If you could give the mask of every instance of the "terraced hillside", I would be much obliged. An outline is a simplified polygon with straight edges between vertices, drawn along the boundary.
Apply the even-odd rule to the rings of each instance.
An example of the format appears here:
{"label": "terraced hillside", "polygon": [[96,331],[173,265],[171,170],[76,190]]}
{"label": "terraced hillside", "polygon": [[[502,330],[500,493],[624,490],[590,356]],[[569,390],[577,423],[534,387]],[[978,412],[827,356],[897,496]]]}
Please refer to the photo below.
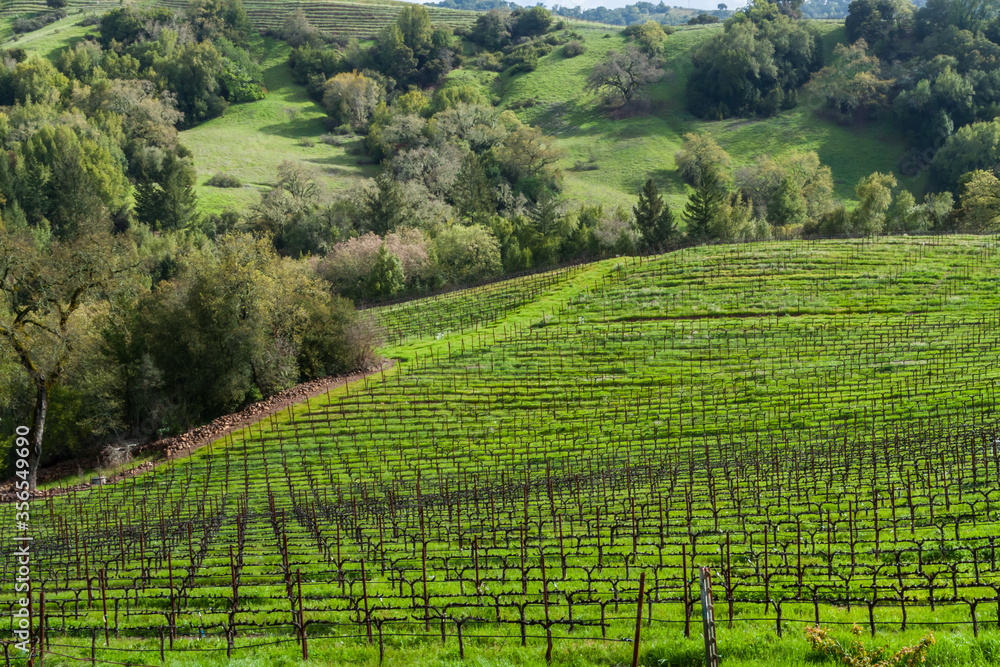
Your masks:
{"label": "terraced hillside", "polygon": [[[300,9],[306,14],[313,25],[342,37],[371,38],[384,26],[394,21],[406,3],[389,0],[318,0],[310,1],[246,0],[244,4],[251,23],[259,30],[279,28],[288,14]],[[50,11],[43,0],[6,0],[0,4],[0,19],[9,22],[19,16],[29,17]],[[474,12],[430,7],[428,11],[434,23],[456,27],[472,25],[476,16]],[[82,13],[103,13],[121,5],[117,0],[70,0],[67,10],[72,16]],[[185,0],[147,0],[137,4],[171,7],[176,10],[183,10],[189,3]]]}
{"label": "terraced hillside", "polygon": [[[244,4],[251,23],[259,30],[279,28],[286,16],[297,10],[302,10],[312,24],[321,29],[343,37],[371,38],[383,27],[394,21],[406,3],[389,0],[316,0],[312,1],[256,0],[246,0]],[[433,23],[456,27],[472,25],[477,14],[472,12],[431,7],[427,9]],[[174,8],[180,10],[189,4],[184,0],[156,0],[155,4]]]}
{"label": "terraced hillside", "polygon": [[[398,364],[343,390],[319,397],[134,480],[35,501],[32,508],[34,619],[44,591],[45,664],[72,664],[81,657],[153,665],[163,653],[168,664],[275,664],[305,653],[317,664],[542,665],[630,664],[637,602],[643,607],[640,665],[698,665],[702,649],[696,567],[713,570],[720,649],[725,665],[814,664],[801,630],[811,624],[828,625],[846,646],[854,623],[871,643],[896,649],[934,633],[926,665],[997,665],[1000,575],[996,540],[1000,509],[1000,421],[996,390],[1000,375],[1000,238],[945,237],[777,243],[696,248],[652,258],[611,260],[467,293],[385,310],[380,314],[403,343],[384,350]],[[0,605],[11,605],[16,561],[4,550]],[[13,507],[0,507],[0,541],[12,543]]]}

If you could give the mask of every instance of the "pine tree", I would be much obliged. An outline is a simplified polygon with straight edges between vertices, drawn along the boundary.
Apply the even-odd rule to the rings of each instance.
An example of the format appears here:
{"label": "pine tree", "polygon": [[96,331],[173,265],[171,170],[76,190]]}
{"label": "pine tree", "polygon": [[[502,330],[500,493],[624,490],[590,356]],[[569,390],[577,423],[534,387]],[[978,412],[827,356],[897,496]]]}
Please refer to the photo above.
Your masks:
{"label": "pine tree", "polygon": [[154,178],[138,181],[135,191],[135,211],[137,219],[158,230],[182,229],[196,217],[195,173],[190,161],[171,154],[165,158],[161,168]]}
{"label": "pine tree", "polygon": [[708,241],[711,237],[710,226],[714,215],[725,197],[725,190],[717,169],[713,165],[708,165],[703,168],[695,190],[690,195],[684,211],[684,217],[687,223],[687,237],[695,241]]}
{"label": "pine tree", "polygon": [[485,170],[480,160],[471,150],[463,159],[462,165],[454,192],[454,202],[461,216],[474,223],[483,223],[496,213],[497,205],[495,196]]}
{"label": "pine tree", "polygon": [[657,248],[661,247],[677,234],[674,214],[664,201],[653,181],[649,178],[640,193],[637,205],[633,208],[636,224],[642,235],[644,245],[648,248]]}
{"label": "pine tree", "polygon": [[363,226],[378,235],[383,236],[388,233],[394,231],[406,221],[409,211],[404,195],[399,185],[388,171],[382,171],[374,180],[374,186],[367,189],[362,197],[361,210]]}

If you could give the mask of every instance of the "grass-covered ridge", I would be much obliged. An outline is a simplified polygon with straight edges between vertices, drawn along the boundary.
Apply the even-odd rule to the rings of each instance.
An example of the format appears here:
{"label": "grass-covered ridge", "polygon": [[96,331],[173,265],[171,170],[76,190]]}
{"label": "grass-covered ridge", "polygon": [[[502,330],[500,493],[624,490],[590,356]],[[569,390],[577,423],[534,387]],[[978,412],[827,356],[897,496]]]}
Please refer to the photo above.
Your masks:
{"label": "grass-covered ridge", "polygon": [[[278,165],[284,161],[300,162],[324,177],[320,180],[331,193],[343,192],[376,173],[376,167],[359,165],[365,161],[359,138],[337,136],[335,144],[325,143],[318,138],[327,133],[323,121],[326,115],[320,106],[308,97],[303,87],[294,83],[286,61],[289,49],[285,43],[265,37],[259,44],[263,54],[264,84],[268,91],[264,100],[232,106],[224,115],[181,133],[181,141],[192,150],[199,175],[197,192],[203,212],[218,212],[226,208],[242,209],[257,202],[261,191],[268,189],[274,181]],[[244,186],[236,189],[205,186],[205,181],[220,172],[237,177]]]}
{"label": "grass-covered ridge", "polygon": [[[847,128],[814,111],[815,103],[803,94],[798,106],[768,119],[705,121],[692,116],[687,109],[683,90],[691,72],[690,51],[722,26],[683,27],[666,39],[664,57],[665,79],[652,86],[649,112],[622,115],[603,108],[597,96],[585,90],[585,78],[610,49],[620,49],[626,44],[619,28],[569,21],[569,27],[582,36],[587,52],[568,59],[560,46],[539,59],[537,71],[510,75],[476,70],[470,57],[464,66],[451,72],[444,85],[476,85],[502,109],[513,108],[523,122],[540,125],[567,154],[557,166],[563,171],[563,193],[568,201],[631,206],[645,179],[652,177],[673,207],[682,207],[689,192],[675,168],[674,156],[687,132],[711,134],[733,158],[733,171],[751,165],[758,156],[769,155],[779,160],[795,152],[816,151],[822,163],[832,167],[836,197],[851,203],[857,181],[875,171],[897,173],[906,146],[888,118]],[[218,171],[235,172],[248,188],[226,192],[198,186],[205,212],[216,212],[229,205],[240,209],[256,201],[255,191],[273,182],[277,166],[284,158],[314,164],[326,175],[327,190],[340,193],[372,173],[357,141],[348,140],[332,146],[319,143],[325,133],[323,108],[309,100],[302,87],[293,82],[286,65],[287,49],[269,40],[262,52],[267,99],[232,106],[224,116],[186,132],[184,141],[195,153],[200,185]],[[75,25],[81,15],[73,14],[68,18],[19,38],[15,44],[50,58],[92,29]],[[815,21],[830,61],[834,45],[846,41],[842,23]],[[386,2],[356,3],[357,7],[383,12],[376,21],[379,27],[391,23],[402,4]],[[900,177],[900,187],[920,194],[926,186],[925,174],[914,178]],[[337,20],[336,24],[315,24],[336,34],[353,30],[351,20]],[[458,11],[431,8],[431,20],[453,24],[439,12]],[[255,19],[255,26],[275,28],[277,24]],[[249,2],[246,7],[252,19],[257,6]],[[464,12],[470,22],[475,14]]]}
{"label": "grass-covered ridge", "polygon": [[[665,44],[664,80],[652,86],[650,112],[621,116],[602,109],[596,96],[583,90],[587,75],[609,50],[623,48],[626,39],[615,29],[574,28],[585,36],[586,53],[567,59],[560,48],[541,58],[537,71],[502,78],[502,108],[533,100],[535,105],[516,112],[525,122],[536,123],[555,136],[569,154],[560,164],[564,172],[566,196],[573,200],[631,205],[646,179],[652,176],[673,205],[683,206],[688,191],[675,169],[674,156],[686,132],[709,133],[734,159],[733,169],[751,165],[758,156],[770,155],[778,159],[793,152],[816,151],[822,163],[832,167],[837,197],[853,201],[856,182],[874,171],[896,171],[904,150],[903,138],[888,121],[871,122],[857,127],[844,127],[813,112],[813,105],[804,95],[798,107],[761,120],[735,119],[708,122],[692,116],[686,108],[684,87],[691,70],[690,51],[722,26],[683,28],[668,37]],[[823,38],[828,62],[836,44],[846,41],[842,22],[813,22]],[[900,186],[917,191],[922,188],[924,180],[901,178]],[[596,165],[596,170],[575,170],[576,164]]]}
{"label": "grass-covered ridge", "polygon": [[[400,360],[393,369],[299,406],[134,481],[34,503],[37,582],[45,590],[51,641],[70,654],[89,657],[91,629],[98,631],[98,657],[146,662],[158,658],[160,627],[175,626],[174,648],[217,649],[198,654],[198,665],[226,662],[226,633],[234,632],[234,656],[249,665],[292,661],[301,649],[291,643],[256,650],[244,648],[274,639],[294,641],[300,571],[310,657],[324,664],[378,664],[380,635],[388,664],[444,665],[466,660],[481,665],[544,664],[547,629],[553,635],[555,665],[628,664],[639,572],[645,572],[649,600],[641,648],[642,664],[696,664],[701,648],[697,592],[685,586],[697,565],[713,568],[721,653],[726,665],[812,664],[801,631],[805,622],[858,624],[895,649],[935,631],[926,665],[996,664],[995,590],[1000,574],[993,552],[997,513],[996,395],[1000,348],[995,281],[1000,249],[994,237],[942,237],[779,243],[694,248],[652,258],[608,260],[540,278],[521,278],[468,293],[414,304],[420,322],[385,355]],[[110,648],[105,648],[99,571],[106,571]],[[10,506],[3,506],[0,539],[11,539]],[[168,650],[168,664],[193,660]],[[504,312],[483,308],[484,295]],[[379,315],[399,319],[399,307]]]}

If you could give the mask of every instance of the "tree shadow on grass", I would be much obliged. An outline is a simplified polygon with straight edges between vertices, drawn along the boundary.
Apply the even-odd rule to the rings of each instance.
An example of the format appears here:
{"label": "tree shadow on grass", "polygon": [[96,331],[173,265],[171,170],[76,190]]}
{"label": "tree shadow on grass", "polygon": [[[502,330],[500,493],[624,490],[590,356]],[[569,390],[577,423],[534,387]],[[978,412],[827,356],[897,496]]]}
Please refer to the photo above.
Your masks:
{"label": "tree shadow on grass", "polygon": [[371,178],[378,174],[379,167],[371,161],[369,157],[365,155],[338,154],[321,158],[307,158],[302,161],[318,166],[324,174],[336,177]]}
{"label": "tree shadow on grass", "polygon": [[[44,59],[52,60],[56,55],[64,50],[71,50],[77,44],[85,40],[86,35],[78,35],[61,41],[55,45],[45,53],[43,55]],[[16,41],[13,45],[17,46]]]}
{"label": "tree shadow on grass", "polygon": [[300,139],[306,137],[317,137],[327,131],[321,118],[295,118],[290,119],[286,122],[261,126],[257,131],[267,134],[295,139]]}

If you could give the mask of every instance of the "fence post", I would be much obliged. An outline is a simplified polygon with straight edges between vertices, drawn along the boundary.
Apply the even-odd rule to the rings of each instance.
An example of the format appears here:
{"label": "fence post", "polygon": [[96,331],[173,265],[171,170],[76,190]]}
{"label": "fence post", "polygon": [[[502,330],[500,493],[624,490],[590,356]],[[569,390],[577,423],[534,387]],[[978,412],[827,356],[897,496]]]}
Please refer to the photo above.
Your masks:
{"label": "fence post", "polygon": [[704,641],[705,645],[705,661],[706,667],[718,667],[719,663],[718,659],[715,626],[714,609],[711,580],[711,573],[709,567],[700,567],[699,572]]}
{"label": "fence post", "polygon": [[637,605],[633,654],[632,667],[638,667],[639,655],[639,648],[641,633],[641,627],[643,600],[645,579],[645,571],[640,572],[639,591],[637,599]]}
{"label": "fence post", "polygon": [[[45,595],[43,587],[39,592],[40,601],[39,606],[39,631],[38,636],[39,666],[43,665],[45,650]],[[975,622],[974,607],[973,609],[973,618]]]}
{"label": "fence post", "polygon": [[299,619],[299,626],[301,637],[303,660],[308,661],[308,650],[306,630],[303,607],[301,581],[301,570],[299,569],[296,574],[298,593]]}

